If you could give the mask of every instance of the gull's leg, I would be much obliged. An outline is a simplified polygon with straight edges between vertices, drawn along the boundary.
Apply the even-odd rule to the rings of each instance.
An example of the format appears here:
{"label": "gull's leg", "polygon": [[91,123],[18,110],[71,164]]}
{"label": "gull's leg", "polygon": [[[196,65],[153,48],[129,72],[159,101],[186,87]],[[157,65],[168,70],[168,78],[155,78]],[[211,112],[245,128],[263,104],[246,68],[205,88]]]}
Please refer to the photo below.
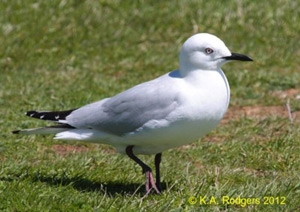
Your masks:
{"label": "gull's leg", "polygon": [[157,189],[155,182],[153,177],[151,168],[144,163],[137,157],[133,154],[133,147],[135,146],[127,146],[126,148],[126,152],[127,156],[133,160],[137,163],[142,167],[142,170],[146,177],[146,194],[147,194],[151,191],[152,187],[157,193],[160,193],[159,189]]}
{"label": "gull's leg", "polygon": [[162,191],[160,177],[160,166],[162,153],[159,153],[155,155],[155,160],[156,176],[156,186],[160,193]]}

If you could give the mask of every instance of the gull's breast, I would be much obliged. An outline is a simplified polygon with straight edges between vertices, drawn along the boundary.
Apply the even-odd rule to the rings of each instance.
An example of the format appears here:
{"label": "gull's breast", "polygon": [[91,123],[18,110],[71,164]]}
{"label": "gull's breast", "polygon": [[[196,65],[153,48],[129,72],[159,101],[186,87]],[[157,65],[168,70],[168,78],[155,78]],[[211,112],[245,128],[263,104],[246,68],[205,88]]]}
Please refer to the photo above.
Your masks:
{"label": "gull's breast", "polygon": [[126,136],[126,139],[130,144],[135,146],[135,153],[140,154],[154,154],[172,148],[184,145],[196,141],[215,128],[223,117],[228,107],[230,96],[230,92],[228,83],[226,77],[221,69],[219,72],[211,72],[205,73],[205,76],[195,76],[192,83],[188,82],[183,86],[179,86],[178,89],[182,89],[178,97],[178,107],[168,115],[165,119],[159,120],[152,120],[145,124],[141,129]]}

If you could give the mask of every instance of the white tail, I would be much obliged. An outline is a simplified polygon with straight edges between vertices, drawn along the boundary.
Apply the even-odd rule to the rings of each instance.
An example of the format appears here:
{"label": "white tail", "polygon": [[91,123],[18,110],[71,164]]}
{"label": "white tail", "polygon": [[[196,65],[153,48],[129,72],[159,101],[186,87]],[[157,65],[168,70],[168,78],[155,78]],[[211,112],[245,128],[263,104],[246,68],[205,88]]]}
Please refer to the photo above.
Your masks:
{"label": "white tail", "polygon": [[27,135],[34,134],[54,134],[62,132],[69,130],[71,129],[69,128],[68,128],[63,125],[60,128],[59,124],[58,126],[53,126],[37,128],[26,129],[13,131],[12,133],[17,134],[23,134]]}

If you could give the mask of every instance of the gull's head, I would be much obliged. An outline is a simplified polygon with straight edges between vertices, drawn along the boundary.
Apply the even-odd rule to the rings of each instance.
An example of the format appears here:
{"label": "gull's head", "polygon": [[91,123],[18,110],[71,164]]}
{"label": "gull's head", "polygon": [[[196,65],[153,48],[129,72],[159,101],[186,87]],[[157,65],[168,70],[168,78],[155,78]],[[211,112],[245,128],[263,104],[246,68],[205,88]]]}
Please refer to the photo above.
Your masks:
{"label": "gull's head", "polygon": [[184,43],[180,52],[180,68],[179,68],[181,72],[187,72],[195,70],[217,70],[225,63],[232,60],[248,61],[252,61],[252,59],[245,55],[230,52],[230,51],[226,46],[222,40],[215,36],[207,33],[201,33],[194,35],[187,39],[185,43]]}

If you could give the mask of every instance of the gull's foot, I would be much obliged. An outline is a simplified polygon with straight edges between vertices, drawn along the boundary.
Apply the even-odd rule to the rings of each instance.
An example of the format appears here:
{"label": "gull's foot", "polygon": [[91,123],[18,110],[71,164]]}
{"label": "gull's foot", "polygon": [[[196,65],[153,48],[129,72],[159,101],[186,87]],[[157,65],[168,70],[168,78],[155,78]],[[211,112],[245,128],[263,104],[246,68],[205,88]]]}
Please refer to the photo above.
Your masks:
{"label": "gull's foot", "polygon": [[155,190],[156,193],[159,194],[161,193],[161,189],[157,187],[153,177],[153,175],[151,171],[147,171],[145,172],[146,180],[146,195],[148,195],[151,191],[152,189]]}

